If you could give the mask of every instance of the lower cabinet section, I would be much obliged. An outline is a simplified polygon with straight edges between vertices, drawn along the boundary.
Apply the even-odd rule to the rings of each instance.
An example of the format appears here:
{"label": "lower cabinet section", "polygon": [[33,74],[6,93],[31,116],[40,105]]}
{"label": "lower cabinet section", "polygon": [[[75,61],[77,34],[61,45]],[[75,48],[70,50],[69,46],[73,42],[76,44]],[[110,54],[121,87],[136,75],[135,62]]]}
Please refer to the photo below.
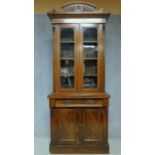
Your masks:
{"label": "lower cabinet section", "polygon": [[107,139],[108,135],[108,130],[107,126],[108,122],[108,109],[106,108],[52,108],[51,111],[51,137],[50,152],[55,153],[108,153],[109,151],[109,147]]}

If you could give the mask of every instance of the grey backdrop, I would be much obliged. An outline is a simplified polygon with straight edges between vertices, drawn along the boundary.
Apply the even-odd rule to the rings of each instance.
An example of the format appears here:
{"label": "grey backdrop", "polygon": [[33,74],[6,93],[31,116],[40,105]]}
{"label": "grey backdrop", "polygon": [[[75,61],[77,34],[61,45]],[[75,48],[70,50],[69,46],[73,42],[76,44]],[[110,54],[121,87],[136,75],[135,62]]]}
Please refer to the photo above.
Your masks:
{"label": "grey backdrop", "polygon": [[[52,53],[52,47],[51,43],[52,31],[50,21],[46,15],[40,14],[36,14],[34,17],[34,43],[35,41],[34,48],[34,96],[34,118],[35,124],[34,122],[35,136],[38,137],[50,137],[49,112],[48,100],[47,95],[52,92]],[[111,96],[110,100],[109,115],[109,138],[120,138],[121,134],[121,16],[111,16],[107,22],[106,33],[106,90]]]}

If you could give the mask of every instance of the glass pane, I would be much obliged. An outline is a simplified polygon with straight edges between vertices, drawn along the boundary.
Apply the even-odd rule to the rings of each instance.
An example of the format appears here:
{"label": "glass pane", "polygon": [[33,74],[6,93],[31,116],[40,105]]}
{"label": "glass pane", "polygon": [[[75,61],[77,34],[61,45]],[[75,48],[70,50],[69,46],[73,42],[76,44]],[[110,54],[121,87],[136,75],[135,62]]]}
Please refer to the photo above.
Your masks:
{"label": "glass pane", "polygon": [[97,28],[84,28],[84,41],[97,41]]}
{"label": "glass pane", "polygon": [[74,86],[74,77],[68,77],[70,76],[66,77],[61,77],[61,88],[73,88]]}
{"label": "glass pane", "polygon": [[61,72],[60,76],[61,74],[60,80],[61,78],[61,88],[74,88],[74,30],[71,28],[65,28],[61,29],[61,35],[60,35],[61,37],[60,42],[61,40],[60,47],[61,45],[60,52],[60,57],[61,71],[59,72]]}
{"label": "glass pane", "polygon": [[63,42],[68,41],[74,41],[74,30],[71,28],[64,28],[62,29],[61,30],[61,41],[65,41]]}
{"label": "glass pane", "polygon": [[83,47],[84,51],[84,58],[97,58],[97,43],[84,43]]}
{"label": "glass pane", "polygon": [[61,56],[60,54],[61,58],[74,58],[74,43],[61,43]]}
{"label": "glass pane", "polygon": [[61,87],[64,88],[73,88],[74,86],[74,61],[72,60],[61,60]]}
{"label": "glass pane", "polygon": [[91,77],[85,76],[84,79],[84,88],[90,89],[91,88],[97,88],[97,77],[94,76],[94,77],[89,76]]}
{"label": "glass pane", "polygon": [[83,48],[83,55],[84,61],[83,59],[84,70],[84,74],[83,76],[84,80],[83,84],[85,89],[93,89],[97,88],[97,73],[98,67],[97,69],[98,57],[98,52],[97,35],[97,28],[84,28],[83,31],[84,31]]}
{"label": "glass pane", "polygon": [[93,75],[97,76],[97,60],[85,60],[84,63],[84,75],[86,76],[87,75],[92,76],[90,75],[95,76]]}
{"label": "glass pane", "polygon": [[70,76],[74,76],[74,61],[72,60],[61,60],[61,76],[68,76],[66,75]]}

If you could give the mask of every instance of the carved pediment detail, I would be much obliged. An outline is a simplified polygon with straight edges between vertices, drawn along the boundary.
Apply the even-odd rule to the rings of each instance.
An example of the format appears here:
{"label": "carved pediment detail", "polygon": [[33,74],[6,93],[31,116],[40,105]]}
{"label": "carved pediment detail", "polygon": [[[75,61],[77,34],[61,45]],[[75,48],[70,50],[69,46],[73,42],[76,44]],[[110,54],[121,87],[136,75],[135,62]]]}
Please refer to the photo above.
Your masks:
{"label": "carved pediment detail", "polygon": [[84,2],[70,2],[72,3],[68,3],[61,7],[62,8],[64,13],[75,13],[90,12],[104,12],[104,10],[103,9],[99,9],[99,10],[92,4]]}

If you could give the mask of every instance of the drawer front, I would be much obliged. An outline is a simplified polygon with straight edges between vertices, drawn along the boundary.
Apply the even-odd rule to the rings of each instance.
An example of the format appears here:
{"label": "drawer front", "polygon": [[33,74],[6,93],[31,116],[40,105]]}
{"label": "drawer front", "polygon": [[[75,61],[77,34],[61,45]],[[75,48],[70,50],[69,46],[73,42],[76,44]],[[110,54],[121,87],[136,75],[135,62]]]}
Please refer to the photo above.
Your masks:
{"label": "drawer front", "polygon": [[79,107],[77,105],[79,104],[79,100],[75,99],[62,99],[54,101],[56,102],[55,105],[57,107]]}
{"label": "drawer front", "polygon": [[103,103],[103,99],[87,99],[83,100],[80,100],[81,104],[102,104]]}
{"label": "drawer front", "polygon": [[103,107],[108,106],[108,100],[104,99],[58,99],[51,101],[50,105],[53,107]]}
{"label": "drawer front", "polygon": [[56,104],[66,104],[64,105],[69,104],[77,104],[78,102],[78,100],[72,99],[63,99],[59,100],[56,100]]}

